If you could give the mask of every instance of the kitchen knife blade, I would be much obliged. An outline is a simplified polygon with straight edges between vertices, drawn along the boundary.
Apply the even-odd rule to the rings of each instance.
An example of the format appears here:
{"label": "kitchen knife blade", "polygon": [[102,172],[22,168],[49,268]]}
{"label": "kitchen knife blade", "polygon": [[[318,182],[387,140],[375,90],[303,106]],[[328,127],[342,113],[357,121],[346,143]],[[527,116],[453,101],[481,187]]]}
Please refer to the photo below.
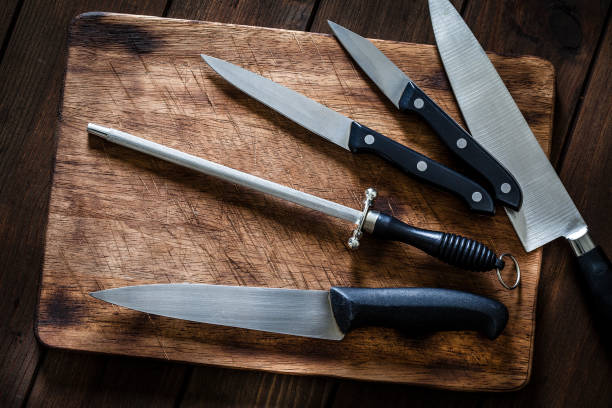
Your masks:
{"label": "kitchen knife blade", "polygon": [[332,287],[329,291],[319,290],[306,290],[182,283],[178,284],[155,284],[115,288],[89,293],[93,297],[120,306],[146,313],[190,321],[292,335],[340,341],[351,329],[363,326],[384,326],[415,333],[449,330],[476,330],[492,339],[498,337],[506,325],[508,314],[506,307],[497,301],[465,292],[442,289],[418,288],[350,288]]}
{"label": "kitchen knife blade", "polygon": [[181,166],[262,192],[332,216],[352,222],[358,225],[349,241],[349,247],[357,248],[362,229],[378,238],[403,242],[418,248],[444,262],[466,269],[476,271],[486,271],[494,269],[503,269],[505,262],[484,244],[458,235],[421,229],[408,225],[393,217],[370,209],[370,205],[376,194],[373,189],[367,189],[363,212],[346,206],[287,187],[177,150],[135,136],[115,129],[89,123],[87,127],[87,131],[108,141],[158,158]]}
{"label": "kitchen knife blade", "polygon": [[588,233],[586,224],[529,127],[527,123],[494,67],[477,40],[459,14],[448,0],[428,0],[434,33],[443,64],[460,108],[473,137],[480,143],[515,176],[523,191],[523,205],[519,211],[505,209],[526,251],[531,251],[559,237],[566,237],[578,259],[579,268],[590,292],[589,298],[596,308],[595,312],[608,328],[612,323],[612,265],[602,249],[594,244]]}
{"label": "kitchen knife blade", "polygon": [[328,20],[329,25],[337,39],[362,69],[401,112],[415,112],[428,123],[450,150],[481,175],[488,183],[493,192],[494,197],[503,204],[515,210],[520,208],[522,201],[522,195],[520,187],[512,175],[456,122],[370,41],[335,23]]}
{"label": "kitchen knife blade", "polygon": [[212,69],[238,89],[314,133],[354,153],[361,152],[374,153],[401,168],[404,172],[456,194],[466,202],[471,210],[493,215],[495,208],[492,198],[484,188],[470,179],[431,159],[376,132],[305,96],[252,72],[220,59],[202,54],[201,56]]}

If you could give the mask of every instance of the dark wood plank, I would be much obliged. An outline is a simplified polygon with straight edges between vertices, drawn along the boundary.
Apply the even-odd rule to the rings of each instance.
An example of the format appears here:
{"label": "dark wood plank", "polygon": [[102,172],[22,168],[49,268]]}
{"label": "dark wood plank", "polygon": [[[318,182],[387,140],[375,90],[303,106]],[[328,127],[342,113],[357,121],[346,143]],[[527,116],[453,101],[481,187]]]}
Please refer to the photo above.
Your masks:
{"label": "dark wood plank", "polygon": [[209,407],[324,407],[333,392],[335,385],[335,380],[322,377],[303,377],[247,371],[243,371],[208,367],[200,367],[195,370],[191,380],[189,389],[184,398],[181,405],[187,407],[195,407],[204,405]]}
{"label": "dark wood plank", "polygon": [[[432,27],[429,18],[428,1],[402,1],[390,0],[376,1],[328,0],[322,0],[310,31],[332,34],[326,21],[329,19],[367,38],[372,38],[430,44],[435,44]],[[452,0],[453,4],[460,10],[465,0]]]}
{"label": "dark wood plank", "polygon": [[75,407],[166,407],[173,406],[189,371],[189,367],[183,365],[169,364],[153,360],[89,354],[80,354],[66,351],[52,350],[45,357],[42,366],[37,375],[36,381],[27,402],[28,407],[59,406],[64,408]]}
{"label": "dark wood plank", "polygon": [[610,4],[610,0],[594,0],[563,2],[559,1],[526,1],[468,0],[463,17],[485,50],[507,55],[535,55],[550,60],[556,69],[557,99],[554,128],[552,158],[553,165],[557,162],[583,87],[584,82],[600,35],[605,24],[605,20]]}
{"label": "dark wood plank", "polygon": [[205,2],[198,0],[177,0],[173,1],[168,13],[168,17],[186,19],[261,26],[287,29],[304,30],[308,22],[316,0],[288,1],[262,0],[230,1],[224,0],[214,0]]}
{"label": "dark wood plank", "polygon": [[[19,9],[19,0],[4,0],[1,8],[0,6],[0,46],[6,46],[5,41],[8,40],[7,35],[9,35],[10,31],[13,27],[11,25],[17,16]],[[0,61],[2,57],[2,49],[0,49]]]}
{"label": "dark wood plank", "polygon": [[55,151],[54,131],[65,63],[65,47],[68,23],[76,14],[93,9],[100,9],[139,13],[162,13],[166,0],[147,2],[142,6],[126,1],[82,1],[42,2],[25,0],[0,67],[0,168],[0,286],[0,362],[0,406],[19,405],[25,398],[39,359],[40,349],[34,336],[33,325],[42,257],[53,159]]}

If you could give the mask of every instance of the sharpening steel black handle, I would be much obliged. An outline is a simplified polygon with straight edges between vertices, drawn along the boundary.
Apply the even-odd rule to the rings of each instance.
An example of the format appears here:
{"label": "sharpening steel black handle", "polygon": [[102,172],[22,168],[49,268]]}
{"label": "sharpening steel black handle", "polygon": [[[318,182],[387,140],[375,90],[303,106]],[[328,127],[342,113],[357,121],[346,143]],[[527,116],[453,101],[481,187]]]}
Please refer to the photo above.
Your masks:
{"label": "sharpening steel black handle", "polygon": [[598,246],[578,257],[579,268],[589,293],[588,299],[592,305],[592,311],[603,329],[606,333],[605,334],[612,337],[612,264],[609,259],[603,251],[601,247]]}
{"label": "sharpening steel black handle", "polygon": [[390,240],[402,242],[418,248],[442,261],[460,268],[473,271],[488,271],[496,268],[503,269],[504,261],[497,257],[494,252],[482,243],[459,235],[422,229],[409,225],[393,217],[380,212],[373,228],[372,234],[380,238]]}
{"label": "sharpening steel black handle", "polygon": [[439,137],[448,147],[451,151],[481,175],[487,181],[494,197],[504,205],[518,211],[522,204],[522,191],[518,183],[510,172],[487,151],[467,132],[441,108],[423,91],[413,82],[409,82],[404,91],[399,103],[400,110],[413,112],[417,114],[427,122]]}
{"label": "sharpening steel black handle", "polygon": [[470,330],[480,332],[490,339],[495,339],[502,333],[508,320],[508,309],[500,302],[481,296],[461,291],[432,288],[354,288],[332,287],[330,291],[330,299],[334,316],[341,331],[346,333],[355,328],[367,326],[380,326],[398,329],[407,334],[423,334],[439,331],[455,331]]}

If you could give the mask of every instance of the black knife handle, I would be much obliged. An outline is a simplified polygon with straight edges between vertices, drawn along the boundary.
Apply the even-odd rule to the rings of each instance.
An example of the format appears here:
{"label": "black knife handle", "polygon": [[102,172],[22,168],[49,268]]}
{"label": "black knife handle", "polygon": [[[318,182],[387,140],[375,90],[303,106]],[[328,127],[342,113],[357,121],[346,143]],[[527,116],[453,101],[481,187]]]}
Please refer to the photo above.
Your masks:
{"label": "black knife handle", "polygon": [[403,242],[420,249],[430,255],[453,266],[472,271],[487,271],[497,268],[502,270],[504,266],[504,261],[497,257],[494,252],[482,243],[459,235],[422,229],[406,224],[395,218],[383,213],[379,213],[372,232],[374,236],[384,239]]}
{"label": "black knife handle", "polygon": [[468,205],[471,210],[488,214],[494,214],[495,208],[492,198],[486,190],[480,185],[445,166],[371,129],[356,122],[353,122],[348,143],[350,151],[356,153],[363,152],[374,153],[397,166],[407,173],[437,186],[443,189],[454,193],[463,199]]}
{"label": "black knife handle", "polygon": [[497,338],[505,328],[508,318],[507,308],[501,303],[485,297],[461,291],[431,288],[355,288],[331,287],[330,298],[333,314],[340,329],[344,334],[355,328],[367,326],[380,326],[398,329],[409,334],[421,334],[440,331],[475,330],[492,339]]}
{"label": "black knife handle", "polygon": [[578,257],[579,268],[589,293],[588,299],[592,305],[593,312],[601,327],[605,329],[608,335],[612,335],[612,264],[600,246],[598,246]]}
{"label": "black knife handle", "polygon": [[496,199],[505,205],[515,210],[519,210],[522,203],[522,192],[518,183],[509,171],[492,156],[479,144],[455,121],[424,92],[411,81],[405,89],[399,103],[400,110],[415,112],[426,121],[445,144],[461,159],[484,177],[490,185]]}

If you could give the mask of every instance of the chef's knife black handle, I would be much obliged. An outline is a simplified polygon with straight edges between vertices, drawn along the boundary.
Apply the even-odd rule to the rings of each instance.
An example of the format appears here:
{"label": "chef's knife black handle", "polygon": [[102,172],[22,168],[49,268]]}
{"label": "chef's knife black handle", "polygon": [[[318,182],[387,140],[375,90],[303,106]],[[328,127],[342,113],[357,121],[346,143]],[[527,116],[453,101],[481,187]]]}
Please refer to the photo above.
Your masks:
{"label": "chef's knife black handle", "polygon": [[603,327],[607,329],[608,334],[612,334],[612,264],[600,246],[598,246],[578,257],[578,264],[587,288],[589,292],[589,300],[593,307],[593,312]]}
{"label": "chef's knife black handle", "polygon": [[487,271],[497,268],[501,270],[504,266],[504,261],[497,257],[494,252],[482,243],[459,235],[422,229],[406,224],[396,218],[379,212],[372,233],[379,238],[403,242],[420,249],[432,256],[446,263],[471,271]]}
{"label": "chef's knife black handle", "polygon": [[356,122],[353,122],[348,143],[350,150],[355,153],[362,152],[374,153],[399,167],[405,172],[455,194],[462,198],[468,205],[471,210],[488,214],[494,214],[495,208],[492,198],[486,190],[480,185],[445,166],[371,129]]}
{"label": "chef's knife black handle", "polygon": [[501,303],[491,299],[470,293],[446,289],[424,288],[354,288],[332,287],[330,291],[330,297],[333,313],[340,330],[346,333],[352,329],[365,326],[380,326],[394,328],[413,334],[421,334],[440,331],[475,330],[492,339],[497,338],[505,328],[508,318],[507,308]]}
{"label": "chef's knife black handle", "polygon": [[519,210],[522,203],[522,192],[519,185],[510,172],[503,166],[479,144],[455,121],[424,92],[411,81],[404,91],[399,103],[400,110],[415,112],[425,120],[448,147],[461,159],[484,177],[490,185],[496,199],[505,205],[515,210]]}

